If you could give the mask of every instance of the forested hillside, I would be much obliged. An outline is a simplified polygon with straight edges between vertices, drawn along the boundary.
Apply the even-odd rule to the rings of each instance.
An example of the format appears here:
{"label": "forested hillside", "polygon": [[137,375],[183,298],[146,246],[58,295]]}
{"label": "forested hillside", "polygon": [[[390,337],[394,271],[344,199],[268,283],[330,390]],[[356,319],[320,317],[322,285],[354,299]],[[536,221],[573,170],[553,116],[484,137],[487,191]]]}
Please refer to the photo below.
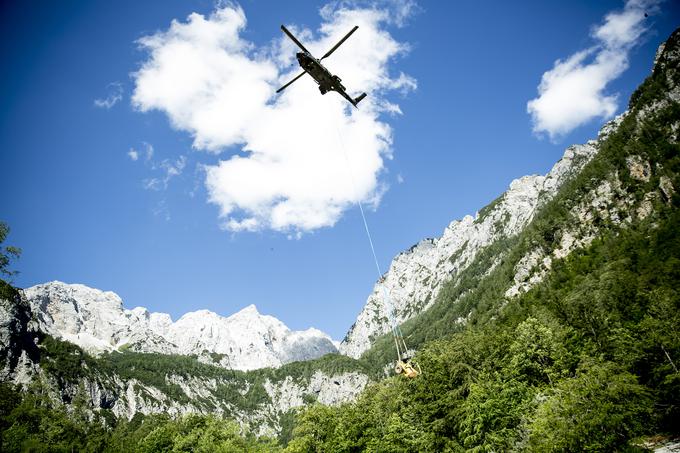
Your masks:
{"label": "forested hillside", "polygon": [[[650,436],[680,437],[680,331],[680,144],[680,29],[671,36],[659,54],[652,74],[631,97],[628,111],[607,130],[594,158],[537,212],[530,224],[515,236],[496,241],[479,252],[469,266],[445,283],[432,306],[401,326],[409,346],[416,348],[423,374],[417,378],[384,377],[384,367],[394,359],[392,338],[382,336],[357,360],[335,355],[273,369],[234,373],[187,357],[126,352],[91,357],[75,346],[32,332],[18,293],[3,283],[3,298],[17,320],[4,344],[3,369],[19,369],[21,364],[35,363],[36,373],[13,382],[23,385],[23,393],[7,383],[0,388],[1,451],[279,451],[300,452],[387,451],[643,451]],[[328,407],[316,392],[312,381],[316,372],[324,372],[323,385],[336,386],[332,376],[370,376],[374,379],[355,401]],[[130,420],[115,415],[108,405],[130,387],[133,394],[163,390],[155,396],[163,408],[175,408],[171,415],[136,415]],[[294,394],[310,406],[300,411],[279,397],[276,411],[265,410],[273,394],[281,395],[302,381],[309,387]],[[279,438],[262,436],[257,425],[269,423],[279,428]],[[187,396],[197,381],[208,393]]]}
{"label": "forested hillside", "polygon": [[[509,451],[602,451],[643,449],[639,436],[662,433],[679,436],[680,402],[680,331],[680,196],[680,147],[677,140],[680,127],[680,31],[675,31],[659,55],[653,73],[632,96],[627,114],[605,141],[596,157],[548,203],[519,236],[490,245],[464,272],[447,283],[433,307],[402,326],[409,343],[421,349],[417,357],[424,374],[417,379],[388,378],[368,388],[356,402],[335,409],[315,405],[300,415],[289,451]],[[392,355],[389,337],[382,339],[362,357],[370,363],[383,363]]]}

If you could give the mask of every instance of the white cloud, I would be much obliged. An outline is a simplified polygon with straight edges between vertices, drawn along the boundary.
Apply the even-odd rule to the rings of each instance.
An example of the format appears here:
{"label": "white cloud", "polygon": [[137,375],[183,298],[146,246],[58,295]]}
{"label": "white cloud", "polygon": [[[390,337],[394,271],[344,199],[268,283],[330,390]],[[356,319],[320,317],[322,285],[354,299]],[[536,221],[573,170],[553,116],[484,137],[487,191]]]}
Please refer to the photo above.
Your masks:
{"label": "white cloud", "polygon": [[143,187],[148,190],[158,191],[167,189],[169,183],[171,179],[182,174],[183,171],[186,166],[186,156],[179,156],[179,158],[174,161],[169,159],[165,159],[159,163],[153,162],[151,164],[151,169],[155,171],[160,170],[163,172],[163,176],[148,178],[143,181]]}
{"label": "white cloud", "polygon": [[[360,200],[377,206],[385,185],[380,181],[385,159],[391,157],[392,129],[378,118],[383,112],[399,113],[399,107],[384,98],[388,92],[415,89],[415,80],[403,74],[393,77],[389,71],[389,62],[409,50],[407,46],[394,40],[384,28],[395,16],[391,10],[354,7],[355,3],[343,2],[323,9],[323,22],[318,31],[289,27],[318,58],[355,25],[360,29],[323,63],[333,72],[339,75],[351,96],[366,90],[368,96],[356,110],[335,92],[321,96],[312,78],[306,75],[279,95],[274,94],[277,88],[300,72],[294,57],[297,48],[282,33],[268,47],[258,48],[240,37],[246,26],[245,13],[239,6],[219,6],[208,18],[194,12],[185,22],[173,21],[169,29],[143,38],[138,42],[149,54],[136,74],[133,104],[141,111],[159,110],[166,113],[174,127],[192,134],[195,148],[215,153],[236,151],[216,164],[204,166],[209,200],[218,206],[224,227],[232,231],[271,229],[295,234],[335,224],[344,211]],[[395,11],[404,16],[407,2],[394,2]],[[288,69],[295,62],[295,70]]]}
{"label": "white cloud", "polygon": [[320,14],[323,19],[330,22],[337,10],[344,9],[352,10],[369,8],[378,10],[389,11],[389,13],[384,20],[387,23],[396,25],[398,27],[403,27],[407,22],[411,18],[421,11],[420,6],[413,0],[332,0],[320,9]]}
{"label": "white cloud", "polygon": [[[150,190],[159,191],[167,189],[169,183],[172,178],[181,175],[186,166],[187,160],[186,156],[180,155],[176,160],[166,159],[158,161],[153,158],[155,151],[153,145],[147,142],[142,142],[143,150],[139,150],[132,148],[126,153],[132,161],[137,161],[142,153],[144,156],[144,160],[145,166],[149,168],[152,172],[156,173],[156,176],[144,179],[142,182],[145,189]],[[158,175],[159,172],[163,174]]]}
{"label": "white cloud", "polygon": [[619,77],[628,67],[628,53],[647,29],[645,21],[645,13],[651,14],[657,11],[658,0],[627,0],[623,10],[607,13],[603,24],[593,28],[591,35],[596,43],[591,47],[577,52],[564,60],[557,60],[551,70],[543,74],[541,82],[538,87],[539,96],[527,103],[527,110],[532,118],[534,133],[547,133],[552,140],[565,134],[595,118],[608,118],[614,115],[618,107],[618,98],[616,94],[606,94],[605,89],[609,83]]}
{"label": "white cloud", "polygon": [[165,199],[161,199],[156,206],[152,211],[154,216],[163,218],[166,222],[171,220],[170,212],[168,208],[167,203]]}
{"label": "white cloud", "polygon": [[123,90],[123,85],[119,82],[114,82],[107,85],[107,97],[102,99],[100,98],[94,100],[94,105],[100,108],[109,109],[122,100]]}
{"label": "white cloud", "polygon": [[186,156],[179,156],[179,158],[173,162],[167,159],[162,161],[160,164],[160,168],[161,168],[165,171],[165,175],[166,181],[173,177],[180,175],[184,169],[186,165]]}
{"label": "white cloud", "polygon": [[152,161],[154,154],[154,148],[151,144],[146,142],[142,142],[142,149],[136,149],[133,147],[131,147],[127,154],[133,161],[137,161],[142,154],[144,155],[144,161],[148,163]]}
{"label": "white cloud", "polygon": [[145,158],[145,161],[149,161],[153,158],[154,152],[154,148],[150,143],[144,142],[143,142]]}
{"label": "white cloud", "polygon": [[131,149],[127,152],[127,154],[132,161],[137,161],[139,157],[139,152],[133,148],[129,148]]}
{"label": "white cloud", "polygon": [[155,178],[148,178],[143,180],[143,185],[144,189],[158,191],[164,189],[163,183],[161,179],[157,178],[153,177]]}

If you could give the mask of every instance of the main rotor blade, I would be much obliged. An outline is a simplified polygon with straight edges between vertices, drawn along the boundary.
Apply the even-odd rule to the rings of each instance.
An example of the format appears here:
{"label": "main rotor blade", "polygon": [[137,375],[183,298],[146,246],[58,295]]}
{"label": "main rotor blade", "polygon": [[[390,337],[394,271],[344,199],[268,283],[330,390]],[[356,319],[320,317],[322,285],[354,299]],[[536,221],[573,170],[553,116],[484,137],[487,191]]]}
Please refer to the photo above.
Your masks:
{"label": "main rotor blade", "polygon": [[303,71],[303,72],[287,83],[276,91],[276,93],[278,93],[282,91],[296,81],[305,74],[306,74],[306,71]]}
{"label": "main rotor blade", "polygon": [[358,26],[354,26],[354,28],[346,35],[331,49],[323,56],[321,57],[319,61],[320,61],[329,56],[342,44],[358,29]]}
{"label": "main rotor blade", "polygon": [[305,52],[311,55],[311,53],[303,46],[301,42],[297,40],[293,34],[283,25],[281,25],[281,28],[284,33],[299,47]]}

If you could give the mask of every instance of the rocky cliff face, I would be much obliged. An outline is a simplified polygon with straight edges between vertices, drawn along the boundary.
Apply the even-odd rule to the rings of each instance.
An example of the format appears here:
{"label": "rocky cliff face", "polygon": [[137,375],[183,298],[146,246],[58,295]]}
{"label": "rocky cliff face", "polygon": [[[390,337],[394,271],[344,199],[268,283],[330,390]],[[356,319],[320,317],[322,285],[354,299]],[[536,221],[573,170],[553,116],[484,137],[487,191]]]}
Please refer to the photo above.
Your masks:
{"label": "rocky cliff face", "polygon": [[[571,222],[553,233],[557,240],[556,245],[548,249],[539,246],[524,256],[515,266],[514,284],[505,292],[507,300],[529,290],[543,279],[550,270],[554,260],[564,258],[573,251],[587,246],[607,228],[626,228],[635,223],[651,218],[657,207],[662,204],[671,205],[672,196],[677,190],[669,176],[674,171],[657,162],[653,163],[643,146],[631,140],[622,167],[609,173],[570,206],[569,215]],[[680,117],[677,113],[677,106],[680,102],[680,30],[674,33],[668,41],[659,47],[654,63],[653,76],[645,83],[656,83],[656,97],[640,102],[635,93],[631,102],[633,108],[603,128],[602,137],[614,131],[627,115],[633,115],[635,127],[630,134],[634,136],[641,136],[644,122],[655,124],[655,134],[663,133],[663,129],[669,127],[668,144],[679,143]]]}
{"label": "rocky cliff face", "polygon": [[[106,408],[119,418],[130,420],[137,412],[145,415],[161,413],[175,416],[193,413],[220,414],[237,420],[241,426],[258,435],[275,435],[281,431],[283,418],[292,411],[313,401],[326,405],[334,406],[354,400],[368,383],[368,377],[362,373],[354,372],[327,373],[322,371],[317,371],[309,377],[294,377],[289,375],[280,380],[266,378],[261,382],[235,381],[229,376],[214,377],[197,375],[167,374],[162,378],[162,385],[154,384],[142,379],[124,379],[117,375],[107,376],[100,374],[84,379],[78,384],[62,389],[61,398],[73,399],[83,394],[93,409]],[[260,401],[244,405],[240,399],[247,396],[250,392],[257,393]],[[181,399],[167,390],[169,388],[179,389],[182,394]],[[242,398],[225,398],[225,393],[238,394]]]}
{"label": "rocky cliff face", "polygon": [[38,338],[36,327],[30,308],[21,294],[2,281],[0,281],[0,381],[11,381],[21,384],[28,384],[38,369],[39,351],[36,345]]}
{"label": "rocky cliff face", "polygon": [[69,341],[92,353],[124,349],[139,352],[156,352],[165,354],[200,355],[220,354],[220,365],[230,369],[249,370],[267,367],[277,367],[293,361],[314,359],[328,353],[337,351],[330,337],[319,330],[311,328],[305,331],[292,331],[276,318],[260,314],[253,304],[227,318],[206,310],[187,313],[174,323],[166,313],[151,313],[141,306],[127,311],[118,295],[76,284],[67,284],[55,281],[25,289],[24,293],[36,318],[39,330],[54,337]]}
{"label": "rocky cliff face", "polygon": [[[507,191],[496,200],[473,216],[467,216],[450,224],[439,238],[424,240],[394,258],[387,273],[376,284],[364,307],[340,346],[341,353],[357,358],[370,347],[374,339],[390,330],[388,307],[392,304],[397,323],[401,323],[427,309],[435,300],[443,283],[450,279],[463,270],[474,260],[480,250],[496,241],[519,233],[532,219],[536,210],[554,196],[565,181],[580,171],[597,152],[601,142],[620,121],[620,117],[607,124],[597,140],[569,147],[546,176],[527,176],[514,180]],[[386,303],[385,296],[389,297],[390,302]]]}
{"label": "rocky cliff face", "polygon": [[[328,355],[319,361],[287,363],[326,354],[333,345],[325,334],[314,329],[303,332],[292,332],[273,317],[260,315],[252,305],[227,318],[205,311],[189,313],[174,323],[166,314],[150,313],[144,309],[124,310],[119,296],[83,286],[53,282],[20,291],[5,291],[0,298],[0,381],[14,383],[25,389],[37,388],[56,405],[79,401],[80,407],[88,412],[106,413],[121,419],[130,419],[136,414],[165,413],[173,416],[191,413],[220,414],[236,420],[250,432],[271,435],[278,434],[294,409],[314,401],[330,406],[352,401],[368,384],[368,377],[354,361],[337,354]],[[251,372],[235,371],[236,367],[259,369]],[[265,369],[265,362],[276,365]]]}
{"label": "rocky cliff face", "polygon": [[[476,214],[452,222],[439,238],[423,240],[394,258],[387,273],[377,282],[364,307],[339,347],[341,353],[358,358],[371,346],[376,338],[390,331],[391,325],[389,311],[392,306],[396,322],[401,323],[424,311],[434,303],[444,283],[453,279],[473,262],[481,250],[497,241],[517,235],[531,222],[538,210],[552,199],[564,184],[578,174],[597,154],[607,138],[619,128],[628,112],[604,125],[597,139],[585,144],[570,146],[546,176],[527,176],[514,180],[507,191],[496,200]],[[642,218],[650,213],[655,200],[670,200],[669,194],[675,190],[668,177],[662,177],[657,188],[647,193],[641,202],[625,192],[619,174],[612,174],[573,207],[573,228],[559,232],[562,243],[554,250],[535,249],[517,264],[514,284],[505,295],[510,299],[541,281],[554,258],[562,258],[575,249],[588,245],[597,234],[602,221],[627,224],[633,217]],[[638,125],[642,120],[655,117],[657,113],[680,101],[680,48],[677,31],[667,43],[660,46],[654,63],[653,74],[662,74],[654,81],[658,94],[655,99],[643,100],[634,112]],[[633,155],[627,160],[628,172],[632,178],[644,182],[655,171],[643,157]],[[671,141],[677,142],[680,135],[680,123],[677,118],[670,124],[672,131]],[[498,263],[491,262],[486,272],[490,272]]]}

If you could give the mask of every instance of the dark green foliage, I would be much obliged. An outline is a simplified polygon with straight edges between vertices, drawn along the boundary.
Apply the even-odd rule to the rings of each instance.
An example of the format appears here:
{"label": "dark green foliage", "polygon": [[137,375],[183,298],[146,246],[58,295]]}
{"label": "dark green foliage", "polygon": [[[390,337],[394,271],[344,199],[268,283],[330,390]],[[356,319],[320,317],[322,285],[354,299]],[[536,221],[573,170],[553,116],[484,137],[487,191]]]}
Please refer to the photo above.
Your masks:
{"label": "dark green foliage", "polygon": [[61,388],[65,387],[68,384],[77,384],[86,373],[87,368],[84,366],[88,363],[92,364],[96,361],[85,353],[81,348],[74,344],[56,339],[50,336],[44,336],[40,342],[40,346],[42,350],[42,359],[40,363],[42,368],[49,374],[55,377]]}
{"label": "dark green foliage", "polygon": [[4,384],[0,388],[0,399],[2,406],[0,413],[0,423],[2,427],[1,440],[2,451],[10,452],[31,451],[69,452],[74,451],[92,452],[101,451],[105,444],[108,434],[97,420],[90,422],[70,416],[66,411],[64,406],[55,406],[38,387],[42,385],[38,383],[31,388],[32,392],[21,395],[20,390]]}
{"label": "dark green foliage", "polygon": [[[296,415],[298,411],[294,409],[285,413],[281,415],[279,421],[281,428],[278,438],[279,442],[284,446],[288,444],[291,439],[293,435],[293,430],[296,425]],[[310,406],[312,403],[310,401]]]}
{"label": "dark green foliage", "polygon": [[186,452],[274,452],[280,449],[274,439],[263,437],[258,438],[242,432],[234,421],[207,415],[192,415],[176,418],[172,418],[165,415],[143,416],[139,414],[129,421],[122,421],[113,429],[105,429],[99,414],[95,412],[93,420],[80,417],[77,411],[69,414],[63,405],[56,406],[39,393],[22,393],[17,389],[2,383],[0,390],[0,451],[7,452],[33,451],[38,452],[156,452],[163,451]]}
{"label": "dark green foliage", "polygon": [[574,360],[565,346],[565,342],[571,329],[566,329],[549,317],[543,322],[533,317],[529,317],[517,326],[508,350],[510,358],[509,367],[514,377],[533,386],[552,384],[566,375],[572,367]]}
{"label": "dark green foliage", "polygon": [[[278,446],[274,440],[266,438],[258,438],[241,434],[239,427],[235,422],[218,418],[213,416],[197,415],[189,415],[175,419],[165,419],[159,416],[141,424],[137,430],[133,430],[120,445],[111,445],[108,450],[115,451],[148,452],[170,451],[177,452],[259,452],[263,451],[272,452],[278,450]],[[129,438],[136,439],[134,443],[130,442]],[[141,429],[141,433],[136,432]]]}
{"label": "dark green foliage", "polygon": [[[0,221],[0,278],[4,277],[9,278],[16,275],[17,271],[13,271],[8,268],[12,260],[18,258],[21,253],[21,249],[14,246],[2,246],[8,235],[10,230],[8,225],[4,222]],[[0,297],[4,297],[2,293],[0,293]]]}
{"label": "dark green foliage", "polygon": [[635,376],[609,361],[601,363],[585,361],[574,378],[561,381],[549,394],[546,400],[540,403],[528,427],[529,434],[528,445],[535,451],[615,451],[625,446],[631,438],[649,430],[652,411],[652,402],[648,390],[638,384]]}
{"label": "dark green foliage", "polygon": [[17,301],[20,299],[20,295],[17,289],[12,286],[12,285],[1,279],[0,280],[0,299],[11,301]]}
{"label": "dark green foliage", "polygon": [[[317,407],[301,414],[288,449],[292,451],[350,451],[369,449],[389,451],[384,442],[390,435],[397,444],[419,451],[441,451],[448,448],[478,451],[502,451],[527,448],[538,451],[608,451],[624,448],[630,439],[652,432],[669,431],[677,433],[680,376],[674,367],[680,359],[680,344],[677,331],[680,303],[677,292],[680,287],[680,211],[665,211],[653,229],[647,225],[606,235],[588,247],[553,265],[553,272],[539,285],[501,310],[491,307],[497,317],[473,325],[442,340],[428,342],[417,357],[425,373],[417,379],[388,378],[366,390],[358,402],[335,409]],[[391,431],[403,422],[407,426]]]}
{"label": "dark green foliage", "polygon": [[517,438],[518,434],[516,429],[528,411],[533,394],[530,387],[520,380],[516,380],[501,373],[497,373],[493,375],[480,374],[475,382],[471,384],[467,397],[461,406],[460,435],[463,446],[470,449],[505,451],[510,450]]}
{"label": "dark green foliage", "polygon": [[[2,246],[8,235],[10,230],[8,225],[4,222],[0,221],[0,299],[14,301],[18,299],[19,297],[18,291],[11,285],[11,277],[16,275],[17,271],[12,271],[9,267],[12,261],[20,256],[21,252],[21,249],[13,246]],[[5,282],[4,278],[10,280]]]}

